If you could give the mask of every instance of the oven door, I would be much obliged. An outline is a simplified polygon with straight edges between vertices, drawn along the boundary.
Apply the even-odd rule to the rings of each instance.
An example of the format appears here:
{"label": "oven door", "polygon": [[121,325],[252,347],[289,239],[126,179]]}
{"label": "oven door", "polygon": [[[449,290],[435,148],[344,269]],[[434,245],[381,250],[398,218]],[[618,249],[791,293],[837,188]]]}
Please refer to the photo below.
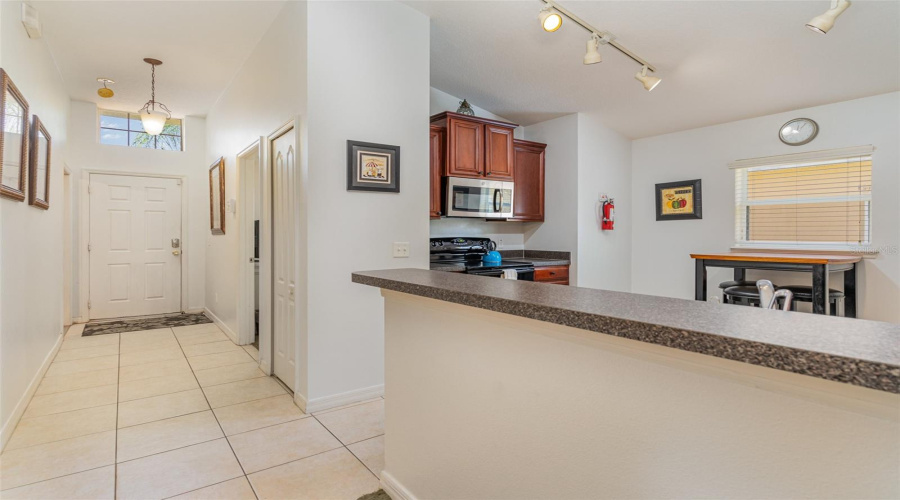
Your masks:
{"label": "oven door", "polygon": [[[477,270],[473,270],[467,271],[467,274],[502,278],[503,274],[503,269],[479,269]],[[517,272],[517,280],[524,281],[534,281],[534,268],[530,267],[525,267],[521,268],[514,268]]]}
{"label": "oven door", "polygon": [[447,200],[446,215],[452,217],[501,218],[512,218],[514,183],[508,182],[452,177],[447,177]]}

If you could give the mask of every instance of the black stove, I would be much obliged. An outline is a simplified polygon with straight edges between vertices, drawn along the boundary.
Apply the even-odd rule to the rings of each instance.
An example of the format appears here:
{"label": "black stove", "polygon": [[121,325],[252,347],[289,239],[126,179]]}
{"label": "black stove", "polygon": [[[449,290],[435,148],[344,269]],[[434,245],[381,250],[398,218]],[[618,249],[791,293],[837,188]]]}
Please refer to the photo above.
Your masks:
{"label": "black stove", "polygon": [[470,274],[501,277],[505,269],[515,269],[519,280],[534,281],[534,268],[532,263],[504,259],[499,262],[486,262],[482,260],[485,255],[496,248],[495,243],[487,238],[430,238],[430,264],[459,265],[465,267],[465,273]]}

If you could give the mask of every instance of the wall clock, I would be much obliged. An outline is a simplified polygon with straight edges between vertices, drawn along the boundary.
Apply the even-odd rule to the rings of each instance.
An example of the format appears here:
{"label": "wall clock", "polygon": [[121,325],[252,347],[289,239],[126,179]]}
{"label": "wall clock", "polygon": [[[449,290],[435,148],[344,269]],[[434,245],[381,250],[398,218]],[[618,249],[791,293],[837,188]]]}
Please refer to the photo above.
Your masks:
{"label": "wall clock", "polygon": [[814,120],[807,118],[797,118],[789,121],[782,126],[779,131],[779,138],[785,144],[793,146],[797,146],[804,145],[812,141],[816,136],[818,132],[818,125]]}

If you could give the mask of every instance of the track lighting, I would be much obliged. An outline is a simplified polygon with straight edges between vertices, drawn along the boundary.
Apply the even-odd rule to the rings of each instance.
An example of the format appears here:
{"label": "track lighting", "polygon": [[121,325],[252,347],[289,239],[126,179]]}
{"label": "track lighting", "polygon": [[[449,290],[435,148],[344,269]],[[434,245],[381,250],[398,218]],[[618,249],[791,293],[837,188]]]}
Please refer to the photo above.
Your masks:
{"label": "track lighting", "polygon": [[836,20],[852,3],[848,0],[832,0],[831,8],[829,10],[822,14],[813,18],[806,26],[808,28],[816,33],[825,34],[832,28]]}
{"label": "track lighting", "polygon": [[583,59],[583,64],[588,65],[602,62],[602,57],[598,50],[600,43],[600,37],[595,34],[587,41],[586,48],[586,53]]}
{"label": "track lighting", "polygon": [[642,70],[635,74],[635,79],[641,82],[647,91],[651,91],[661,82],[660,78],[648,75],[647,74],[649,67],[645,65],[643,65]]}
{"label": "track lighting", "polygon": [[560,14],[552,10],[549,6],[545,6],[540,12],[539,17],[540,22],[543,29],[548,32],[554,32],[560,28],[562,24],[562,18]]}

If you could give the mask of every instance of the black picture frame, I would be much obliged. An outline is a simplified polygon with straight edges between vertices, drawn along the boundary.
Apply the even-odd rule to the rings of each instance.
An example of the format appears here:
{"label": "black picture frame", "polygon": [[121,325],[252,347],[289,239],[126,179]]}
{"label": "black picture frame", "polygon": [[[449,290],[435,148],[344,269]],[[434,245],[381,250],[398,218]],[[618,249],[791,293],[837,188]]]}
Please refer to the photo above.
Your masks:
{"label": "black picture frame", "polygon": [[[701,179],[688,180],[676,182],[660,183],[655,185],[656,221],[662,221],[677,220],[702,219],[702,198]],[[669,195],[672,195],[671,191],[680,191],[684,190],[691,194],[693,208],[690,212],[680,213],[664,213],[664,191],[670,191]]]}
{"label": "black picture frame", "polygon": [[347,191],[366,191],[399,193],[400,187],[400,147],[389,145],[347,140]]}

